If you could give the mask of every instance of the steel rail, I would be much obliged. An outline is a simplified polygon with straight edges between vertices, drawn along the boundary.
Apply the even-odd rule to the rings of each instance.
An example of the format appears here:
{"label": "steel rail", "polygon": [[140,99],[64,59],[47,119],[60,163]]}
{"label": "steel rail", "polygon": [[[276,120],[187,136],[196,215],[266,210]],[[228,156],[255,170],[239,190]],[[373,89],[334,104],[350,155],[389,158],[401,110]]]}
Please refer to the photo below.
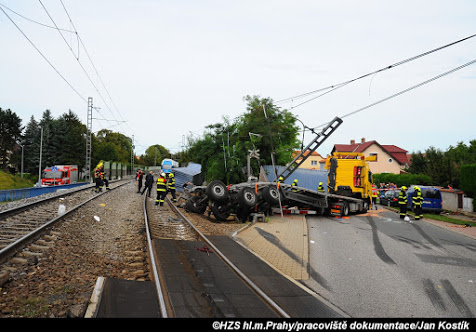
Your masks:
{"label": "steel rail", "polygon": [[272,309],[276,311],[279,316],[283,318],[292,318],[289,315],[265,293],[253,282],[216,247],[198,228],[193,225],[183,213],[174,205],[172,203],[168,197],[165,198],[167,202],[177,214],[189,224],[189,225],[210,248],[214,250],[214,251],[231,269],[267,303]]}
{"label": "steel rail", "polygon": [[156,263],[156,259],[154,254],[154,250],[152,244],[152,240],[149,227],[147,208],[147,194],[145,194],[143,207],[144,213],[145,224],[147,240],[149,253],[153,272],[154,280],[156,287],[157,296],[159,301],[159,306],[161,318],[168,318],[165,302],[164,295],[161,286],[161,282],[159,276],[158,269]]}
{"label": "steel rail", "polygon": [[[12,243],[0,250],[0,264],[9,257],[17,253],[23,247],[25,243],[39,236],[42,232],[44,230],[49,227],[55,223],[59,220],[65,217],[84,205],[108,192],[116,189],[128,183],[129,181],[124,182],[124,183],[112,188],[108,191],[103,192],[90,198],[67,211],[61,215],[54,218],[20,238],[16,240]],[[29,203],[26,207],[24,206],[18,208],[17,211],[21,211],[33,205]],[[40,201],[40,202],[44,202],[57,197],[58,196],[65,196],[63,195],[57,195],[57,196]],[[8,213],[12,213],[14,209],[10,209]]]}
{"label": "steel rail", "polygon": [[[91,185],[86,185],[79,187],[74,190],[70,191],[66,193],[60,193],[56,195],[38,200],[33,202],[27,203],[23,205],[11,208],[7,210],[0,211],[0,218],[4,217],[10,214],[19,212],[20,211],[25,210],[36,205],[61,197],[68,196],[74,194],[78,192],[87,190],[88,189],[94,188],[94,184],[89,184]],[[110,184],[122,181],[125,181],[123,180],[112,180],[114,181],[109,181]]]}

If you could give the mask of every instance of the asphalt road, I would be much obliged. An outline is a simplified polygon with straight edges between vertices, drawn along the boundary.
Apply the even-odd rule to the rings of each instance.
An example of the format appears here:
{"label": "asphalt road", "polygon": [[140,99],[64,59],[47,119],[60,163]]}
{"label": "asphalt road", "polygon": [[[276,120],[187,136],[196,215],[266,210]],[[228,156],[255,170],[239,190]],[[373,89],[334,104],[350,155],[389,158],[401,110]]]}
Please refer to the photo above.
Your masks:
{"label": "asphalt road", "polygon": [[465,318],[476,317],[476,240],[444,229],[423,221],[408,222],[400,220],[397,213],[380,208],[363,215],[355,215],[341,219],[326,217],[308,217],[309,239],[310,280],[303,282],[310,288],[353,317],[446,317]]}

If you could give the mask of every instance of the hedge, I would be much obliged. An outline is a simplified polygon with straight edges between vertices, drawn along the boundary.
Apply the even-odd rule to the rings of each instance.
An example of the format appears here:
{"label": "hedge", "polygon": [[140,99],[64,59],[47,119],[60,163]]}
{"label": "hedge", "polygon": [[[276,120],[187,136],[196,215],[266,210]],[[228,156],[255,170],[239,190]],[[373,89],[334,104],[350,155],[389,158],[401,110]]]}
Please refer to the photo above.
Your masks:
{"label": "hedge", "polygon": [[400,187],[404,185],[406,186],[415,185],[433,185],[433,181],[431,177],[427,175],[423,174],[415,174],[407,173],[403,174],[383,173],[378,174],[373,174],[373,183],[378,187],[380,183],[393,183],[397,186]]}
{"label": "hedge", "polygon": [[476,164],[468,164],[466,165],[462,165],[460,171],[460,184],[461,188],[465,193],[467,195],[470,197],[475,198],[476,190]]}

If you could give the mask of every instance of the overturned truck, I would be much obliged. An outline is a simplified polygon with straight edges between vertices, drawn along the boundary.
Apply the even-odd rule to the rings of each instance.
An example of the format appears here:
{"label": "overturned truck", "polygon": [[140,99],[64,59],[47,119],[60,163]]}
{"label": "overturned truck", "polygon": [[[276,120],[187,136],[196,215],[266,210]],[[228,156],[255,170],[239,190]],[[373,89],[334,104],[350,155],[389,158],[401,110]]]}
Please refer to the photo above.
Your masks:
{"label": "overturned truck", "polygon": [[327,214],[337,216],[345,216],[352,212],[362,213],[367,211],[371,205],[372,176],[368,164],[368,159],[359,153],[335,154],[328,158],[326,165],[328,173],[327,189],[324,193],[306,188],[296,187],[281,182],[286,180],[337,128],[342,122],[341,118],[336,117],[309,143],[280,174],[276,175],[276,179],[280,179],[280,183],[276,182],[246,182],[227,186],[221,181],[215,180],[206,186],[194,186],[187,191],[187,200],[185,208],[194,213],[203,214],[208,208],[218,221],[226,221],[231,214],[235,214],[240,221],[244,222],[254,213],[270,214],[273,207],[293,206],[316,209],[321,214]]}
{"label": "overturned truck", "polygon": [[272,207],[279,206],[280,200],[279,192],[276,183],[262,182],[257,182],[253,183],[249,182],[226,186],[221,180],[215,180],[206,186],[194,186],[189,191],[185,208],[193,213],[203,214],[208,207],[218,221],[226,221],[231,214],[235,214],[240,221],[246,221],[252,213],[269,213]]}

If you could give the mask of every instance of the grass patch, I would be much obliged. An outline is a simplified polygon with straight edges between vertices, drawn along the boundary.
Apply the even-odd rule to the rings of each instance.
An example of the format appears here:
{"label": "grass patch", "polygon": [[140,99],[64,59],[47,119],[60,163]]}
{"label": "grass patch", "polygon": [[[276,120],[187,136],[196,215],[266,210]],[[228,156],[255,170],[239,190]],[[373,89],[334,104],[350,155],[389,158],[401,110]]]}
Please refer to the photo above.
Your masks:
{"label": "grass patch", "polygon": [[22,188],[26,188],[33,187],[34,183],[31,181],[25,178],[22,179],[20,175],[17,175],[19,176],[9,174],[2,171],[0,171],[0,190],[18,189]]}
{"label": "grass patch", "polygon": [[476,227],[476,222],[469,221],[465,220],[457,219],[442,215],[432,214],[423,214],[424,218],[432,219],[446,222],[459,225],[468,225],[472,227]]}
{"label": "grass patch", "polygon": [[[459,225],[467,225],[472,227],[476,227],[476,222],[465,220],[450,217],[443,215],[428,213],[424,213],[422,218],[432,219],[454,224]],[[414,216],[414,213],[410,211],[406,211],[408,215]],[[399,208],[390,207],[392,208],[389,208],[397,212],[399,211]]]}

